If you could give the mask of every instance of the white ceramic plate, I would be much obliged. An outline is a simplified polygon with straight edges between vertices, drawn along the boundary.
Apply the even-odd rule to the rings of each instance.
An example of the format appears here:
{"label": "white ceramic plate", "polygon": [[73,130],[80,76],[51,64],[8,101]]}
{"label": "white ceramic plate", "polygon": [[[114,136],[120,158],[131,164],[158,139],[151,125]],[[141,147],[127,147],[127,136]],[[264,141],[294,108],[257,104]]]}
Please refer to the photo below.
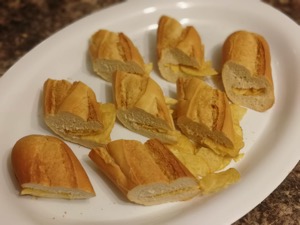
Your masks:
{"label": "white ceramic plate", "polygon": [[[95,13],[67,27],[40,44],[14,65],[0,80],[0,127],[1,147],[0,156],[1,160],[0,181],[0,216],[2,224],[200,224],[229,224],[237,220],[258,204],[274,190],[296,164],[299,159],[300,140],[298,131],[300,126],[300,92],[300,41],[300,30],[297,25],[281,13],[271,7],[257,1],[244,1],[232,0],[206,1],[190,0],[185,2],[154,0],[150,1],[130,1]],[[87,55],[88,38],[97,30],[103,28],[126,33],[138,47],[146,62],[155,61],[155,41],[158,18],[164,14],[177,18],[184,24],[194,25],[201,35],[206,48],[206,58],[211,60],[219,70],[222,43],[231,32],[242,29],[261,33],[268,41],[271,47],[273,75],[275,85],[276,103],[272,109],[264,113],[257,113],[249,110],[242,122],[245,138],[244,159],[233,165],[242,173],[240,182],[223,191],[211,196],[199,197],[187,202],[171,203],[157,206],[145,207],[129,203],[119,193],[98,171],[87,157],[88,149],[70,144],[86,170],[97,193],[97,197],[87,200],[73,201],[24,197],[19,197],[19,187],[13,174],[10,162],[11,148],[18,139],[32,133],[51,134],[42,121],[41,98],[42,85],[47,78],[75,80],[81,80],[94,89],[99,101],[111,101],[111,86],[91,72]],[[112,134],[113,139],[122,138],[143,140],[147,139],[130,132],[116,124]],[[174,93],[174,85],[165,82],[154,71],[151,76],[160,83],[167,95]]]}

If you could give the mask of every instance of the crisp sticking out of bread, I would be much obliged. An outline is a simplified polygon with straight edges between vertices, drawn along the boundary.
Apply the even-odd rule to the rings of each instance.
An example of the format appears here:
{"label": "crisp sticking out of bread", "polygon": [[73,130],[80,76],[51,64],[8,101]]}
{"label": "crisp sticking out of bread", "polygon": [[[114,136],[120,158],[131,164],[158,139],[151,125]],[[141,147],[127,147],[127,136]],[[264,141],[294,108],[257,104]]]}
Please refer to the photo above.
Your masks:
{"label": "crisp sticking out of bread", "polygon": [[145,64],[143,59],[138,50],[134,45],[130,39],[123,33],[117,33],[106,30],[99,30],[91,37],[89,45],[89,53],[91,58],[93,69],[97,75],[108,81],[112,81],[112,74],[117,70],[138,74],[143,75],[148,75],[152,68],[152,64]]}
{"label": "crisp sticking out of bread", "polygon": [[149,77],[132,74],[118,71],[114,75],[113,86],[115,102],[117,109],[117,117],[126,128],[150,138],[157,138],[164,142],[172,143],[176,142],[177,138],[172,117],[169,109],[167,105],[161,88],[154,80]]}
{"label": "crisp sticking out of bread", "polygon": [[210,62],[205,62],[204,57],[204,46],[198,33],[193,26],[188,26],[184,28],[178,21],[173,18],[166,16],[162,16],[159,21],[157,35],[157,48],[158,66],[162,77],[171,82],[175,82],[179,77],[194,76],[201,76],[214,75],[218,73],[211,67]]}
{"label": "crisp sticking out of bread", "polygon": [[209,147],[220,154],[226,155],[227,154],[233,157],[237,156],[239,150],[234,146],[235,140],[235,133],[233,127],[233,123],[231,111],[229,103],[225,93],[217,89],[214,89],[203,81],[197,78],[179,78],[177,81],[177,86],[178,102],[176,110],[177,124],[183,133],[184,134],[195,142]]}
{"label": "crisp sticking out of bread", "polygon": [[22,138],[16,142],[12,150],[11,157],[13,170],[22,189],[21,191],[21,195],[31,195],[41,197],[71,199],[83,199],[95,196],[95,193],[88,177],[81,164],[72,151],[64,142],[57,138],[49,136],[39,135],[30,135]]}
{"label": "crisp sticking out of bread", "polygon": [[90,150],[89,156],[97,165],[105,175],[111,179],[115,184],[127,197],[130,201],[144,205],[152,205],[165,203],[190,199],[199,194],[198,184],[196,179],[186,168],[169,150],[166,146],[156,139],[151,139],[144,143],[133,140],[116,140],[109,143],[106,148],[102,147]]}
{"label": "crisp sticking out of bread", "polygon": [[265,111],[274,105],[274,88],[272,78],[269,46],[266,40],[261,36],[257,34],[245,31],[238,31],[231,34],[224,43],[223,48],[223,61],[222,78],[226,93],[231,101],[236,104],[258,111]]}
{"label": "crisp sticking out of bread", "polygon": [[108,143],[110,140],[110,134],[114,125],[116,114],[116,110],[114,104],[110,103],[102,104],[96,101],[96,97],[92,89],[80,81],[78,82],[71,83],[65,80],[56,80],[48,79],[44,85],[44,118],[45,122],[50,129],[64,139],[90,148],[102,145]]}

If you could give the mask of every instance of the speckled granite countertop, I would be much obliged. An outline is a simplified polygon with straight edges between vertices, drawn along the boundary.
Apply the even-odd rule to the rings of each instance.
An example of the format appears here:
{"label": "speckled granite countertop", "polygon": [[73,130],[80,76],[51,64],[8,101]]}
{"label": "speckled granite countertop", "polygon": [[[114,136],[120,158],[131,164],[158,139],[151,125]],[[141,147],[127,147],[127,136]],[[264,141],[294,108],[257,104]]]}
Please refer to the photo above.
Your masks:
{"label": "speckled granite countertop", "polygon": [[[54,0],[50,1],[42,0],[9,0],[9,1],[0,1],[0,76],[4,74],[8,68],[12,66],[18,59],[33,48],[37,44],[48,37],[55,32],[82,17],[93,12],[123,1],[121,0],[80,0],[76,1],[60,0]],[[275,225],[300,224],[300,163],[298,163],[285,180],[281,183],[277,189],[273,192],[262,202],[246,215],[234,223],[234,225],[243,225],[247,224],[256,225],[263,225],[270,224]],[[300,24],[300,0],[262,0],[277,8]]]}

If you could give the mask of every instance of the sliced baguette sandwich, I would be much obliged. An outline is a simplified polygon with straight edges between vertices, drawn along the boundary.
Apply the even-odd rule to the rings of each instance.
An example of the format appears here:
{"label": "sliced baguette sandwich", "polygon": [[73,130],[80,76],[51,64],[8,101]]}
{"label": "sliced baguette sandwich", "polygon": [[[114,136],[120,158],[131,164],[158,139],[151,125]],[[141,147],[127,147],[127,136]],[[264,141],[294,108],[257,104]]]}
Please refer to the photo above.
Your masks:
{"label": "sliced baguette sandwich", "polygon": [[225,93],[217,89],[214,89],[202,80],[197,78],[179,78],[177,81],[177,88],[178,102],[176,110],[176,122],[182,133],[197,143],[203,146],[209,147],[217,153],[223,155],[227,155],[235,158],[243,144],[235,145],[237,136],[236,136],[233,125],[233,120],[230,105]]}
{"label": "sliced baguette sandwich", "polygon": [[157,51],[158,65],[161,76],[168,81],[172,82],[176,82],[179,77],[194,76],[201,76],[214,75],[218,73],[212,68],[210,61],[205,62],[204,57],[204,46],[198,33],[194,27],[192,26],[183,27],[176,19],[166,16],[162,16],[159,20],[157,34]]}
{"label": "sliced baguette sandwich", "polygon": [[116,110],[113,103],[108,103],[104,104],[97,102],[96,97],[92,89],[85,84],[79,81],[72,83],[65,80],[58,80],[48,79],[44,84],[44,120],[48,127],[55,133],[64,139],[81,145],[90,148],[106,144],[111,140],[110,135],[114,125],[116,117]]}
{"label": "sliced baguette sandwich", "polygon": [[89,45],[89,54],[91,59],[92,65],[94,72],[105,80],[110,81],[112,80],[112,74],[117,70],[143,75],[148,75],[152,69],[152,64],[145,64],[143,59],[139,51],[130,39],[123,33],[118,33],[102,29],[93,34],[90,40]]}
{"label": "sliced baguette sandwich", "polygon": [[261,112],[271,108],[274,103],[274,90],[271,67],[270,50],[267,41],[261,35],[246,31],[238,31],[231,34],[225,41],[223,47],[223,59],[222,78],[226,93],[228,97],[233,103]]}
{"label": "sliced baguette sandwich", "polygon": [[12,150],[11,155],[12,166],[17,179],[21,187],[20,195],[30,195],[40,197],[71,199],[84,199],[94,197],[95,193],[86,172],[73,152],[63,141],[55,137],[42,135],[28,135],[18,140],[15,144]]}
{"label": "sliced baguette sandwich", "polygon": [[122,124],[130,130],[150,138],[156,138],[167,143],[175,143],[177,140],[177,131],[175,129],[171,111],[166,102],[161,88],[153,79],[148,76],[141,76],[120,71],[116,71],[113,77],[113,85],[114,97],[117,110],[117,117]]}
{"label": "sliced baguette sandwich", "polygon": [[170,151],[166,146],[156,139],[151,139],[144,143],[134,140],[116,140],[111,142],[105,147],[94,148],[90,151],[89,156],[101,170],[120,190],[129,200],[138,204],[147,205],[152,205],[170,202],[186,200],[190,199],[199,194],[198,184],[196,179],[186,168]]}

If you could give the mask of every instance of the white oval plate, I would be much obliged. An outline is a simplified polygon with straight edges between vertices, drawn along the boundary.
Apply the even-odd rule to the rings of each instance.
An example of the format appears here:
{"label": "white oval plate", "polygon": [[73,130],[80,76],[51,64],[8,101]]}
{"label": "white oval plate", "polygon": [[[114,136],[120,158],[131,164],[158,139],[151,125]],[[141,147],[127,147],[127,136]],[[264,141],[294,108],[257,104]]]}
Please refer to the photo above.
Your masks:
{"label": "white oval plate", "polygon": [[[185,2],[153,0],[151,1],[131,1],[100,11],[82,19],[62,30],[40,44],[15,64],[0,80],[0,96],[1,108],[0,112],[1,162],[0,218],[3,224],[197,224],[229,224],[240,218],[267,197],[284,179],[299,160],[299,152],[300,140],[298,131],[300,126],[300,92],[300,41],[300,29],[296,24],[284,15],[271,7],[257,1],[226,0],[210,1],[189,0]],[[89,150],[73,144],[69,144],[82,163],[88,174],[97,194],[96,198],[80,201],[72,201],[19,196],[19,188],[12,171],[10,160],[11,148],[18,139],[31,133],[52,134],[42,122],[41,95],[43,83],[47,78],[75,80],[81,80],[94,89],[99,100],[103,102],[112,101],[110,85],[92,73],[87,55],[88,38],[98,29],[103,28],[114,31],[122,31],[130,37],[139,49],[146,61],[155,62],[155,45],[157,24],[159,17],[164,14],[177,18],[184,24],[191,24],[199,31],[205,45],[206,58],[211,59],[216,67],[220,68],[221,47],[225,39],[231,32],[241,29],[252,31],[262,34],[268,41],[271,49],[273,74],[275,86],[276,103],[272,109],[264,113],[257,113],[249,110],[242,122],[246,145],[243,150],[245,157],[238,163],[233,165],[242,173],[240,182],[214,195],[196,198],[190,201],[147,207],[137,205],[127,202],[124,198],[108,180],[102,176],[87,156]],[[117,124],[112,133],[112,139],[124,138],[144,141],[146,139],[123,128]],[[150,75],[160,83],[167,95],[174,93],[174,85],[163,80],[154,72]]]}

